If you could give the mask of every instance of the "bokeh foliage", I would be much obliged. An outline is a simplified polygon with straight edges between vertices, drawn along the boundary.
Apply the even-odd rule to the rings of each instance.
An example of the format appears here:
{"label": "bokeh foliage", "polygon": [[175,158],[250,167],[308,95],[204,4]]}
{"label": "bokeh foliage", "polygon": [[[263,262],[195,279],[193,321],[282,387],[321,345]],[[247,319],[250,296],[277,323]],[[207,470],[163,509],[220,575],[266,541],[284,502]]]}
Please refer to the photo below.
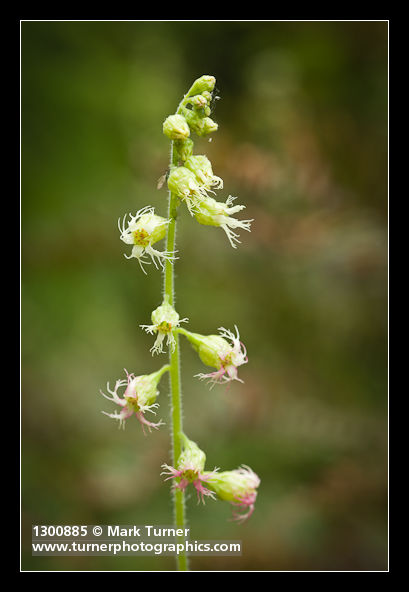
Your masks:
{"label": "bokeh foliage", "polygon": [[[185,431],[207,452],[208,468],[233,469],[245,462],[262,477],[256,509],[251,521],[240,527],[229,521],[229,504],[211,501],[199,507],[193,494],[187,504],[193,539],[242,539],[242,558],[193,558],[192,570],[384,570],[387,562],[387,22],[22,22],[21,93],[22,141],[22,476],[23,570],[174,570],[173,558],[31,558],[31,524],[169,524],[172,520],[169,487],[159,475],[161,463],[170,461],[168,428],[144,438],[138,422],[129,421],[124,432],[100,412],[114,409],[97,391],[123,375],[123,367],[138,374],[154,371],[164,359],[151,358],[152,339],[139,329],[161,300],[161,275],[152,268],[146,278],[135,261],[125,260],[116,225],[117,217],[150,204],[165,216],[167,193],[155,185],[168,166],[169,146],[160,126],[195,78],[205,73],[216,76],[220,97],[213,118],[220,124],[212,142],[198,138],[195,153],[206,153],[226,185],[218,196],[238,195],[237,203],[246,203],[245,218],[255,218],[251,234],[241,232],[242,245],[234,252],[221,229],[200,226],[182,210],[178,232],[177,309],[193,331],[213,334],[219,326],[238,326],[249,353],[249,364],[239,369],[245,383],[210,391],[192,376],[204,369],[187,343],[182,342]],[[167,380],[162,383],[159,417],[168,420]]]}

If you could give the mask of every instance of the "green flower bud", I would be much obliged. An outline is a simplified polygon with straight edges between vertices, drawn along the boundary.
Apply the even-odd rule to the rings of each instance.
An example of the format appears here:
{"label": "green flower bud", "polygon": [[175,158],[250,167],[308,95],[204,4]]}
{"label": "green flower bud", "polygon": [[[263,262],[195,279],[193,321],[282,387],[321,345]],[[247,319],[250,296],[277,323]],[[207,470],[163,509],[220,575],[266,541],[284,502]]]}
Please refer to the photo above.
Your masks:
{"label": "green flower bud", "polygon": [[218,124],[209,117],[204,117],[203,131],[202,136],[207,135],[218,130]]}
{"label": "green flower bud", "polygon": [[184,332],[184,333],[198,354],[201,360],[205,365],[219,369],[222,367],[222,360],[227,358],[231,353],[231,346],[225,339],[217,335],[204,336],[196,333]]}
{"label": "green flower bud", "polygon": [[195,473],[202,473],[204,470],[206,458],[205,454],[199,447],[196,443],[189,439],[186,435],[182,433],[181,437],[183,441],[183,450],[180,455],[177,464],[177,469],[184,469],[185,471],[189,470]]}
{"label": "green flower bud", "polygon": [[199,136],[203,136],[204,124],[204,117],[197,111],[193,109],[183,108],[183,113],[186,120],[192,132],[196,133]]}
{"label": "green flower bud", "polygon": [[179,315],[172,306],[168,303],[169,297],[167,296],[162,304],[153,311],[151,316],[152,322],[156,325],[161,325],[166,324],[166,327],[163,328],[163,331],[168,332],[172,329],[172,326],[177,326],[179,322]]}
{"label": "green flower bud", "polygon": [[194,108],[198,110],[202,109],[207,106],[208,102],[206,98],[202,95],[196,95],[192,97],[190,97],[188,102],[191,103]]}
{"label": "green flower bud", "polygon": [[199,94],[203,94],[205,92],[210,92],[214,89],[216,81],[215,77],[210,75],[203,75],[194,82],[190,90],[189,95],[191,96]]}
{"label": "green flower bud", "polygon": [[163,126],[163,132],[169,139],[174,140],[184,140],[190,136],[190,129],[188,124],[186,120],[183,116],[184,115],[177,114],[171,115],[164,121]]}
{"label": "green flower bud", "polygon": [[219,125],[209,117],[205,117],[198,111],[194,109],[182,108],[183,114],[192,132],[196,133],[200,137],[205,136],[217,130]]}
{"label": "green flower bud", "polygon": [[193,154],[193,149],[194,145],[193,141],[189,138],[185,140],[176,140],[174,143],[174,149],[178,160],[185,161]]}

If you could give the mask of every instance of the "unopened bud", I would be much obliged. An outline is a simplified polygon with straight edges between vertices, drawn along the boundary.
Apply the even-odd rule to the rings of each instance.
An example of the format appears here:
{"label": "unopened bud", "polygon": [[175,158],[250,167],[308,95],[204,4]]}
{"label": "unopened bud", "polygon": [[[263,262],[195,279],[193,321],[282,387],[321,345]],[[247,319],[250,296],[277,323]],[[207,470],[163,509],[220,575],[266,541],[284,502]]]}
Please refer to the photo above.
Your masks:
{"label": "unopened bud", "polygon": [[214,89],[216,81],[215,77],[210,75],[203,75],[194,82],[190,90],[190,94],[191,96],[199,94],[203,94],[203,92],[210,92]]}
{"label": "unopened bud", "polygon": [[218,130],[218,124],[209,117],[204,117],[203,131],[202,135],[207,135]]}
{"label": "unopened bud", "polygon": [[174,143],[174,147],[176,154],[177,159],[182,161],[186,161],[193,153],[193,149],[194,143],[189,137],[185,140],[176,140]]}
{"label": "unopened bud", "polygon": [[167,117],[163,124],[163,132],[169,139],[174,140],[184,140],[190,136],[190,129],[188,124],[186,120],[182,115],[178,114],[174,114]]}

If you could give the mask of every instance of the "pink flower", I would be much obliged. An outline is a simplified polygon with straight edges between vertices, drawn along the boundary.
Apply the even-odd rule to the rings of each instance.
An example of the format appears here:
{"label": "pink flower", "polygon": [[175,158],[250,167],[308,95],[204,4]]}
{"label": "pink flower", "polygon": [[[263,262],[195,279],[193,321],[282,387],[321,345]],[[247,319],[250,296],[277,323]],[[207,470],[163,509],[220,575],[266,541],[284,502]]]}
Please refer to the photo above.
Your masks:
{"label": "pink flower", "polygon": [[169,476],[164,480],[174,479],[179,481],[174,481],[174,488],[181,489],[183,492],[191,482],[197,491],[198,503],[205,503],[204,498],[208,496],[214,499],[216,495],[203,485],[217,472],[216,468],[211,472],[204,473],[204,468],[206,457],[205,453],[198,447],[196,443],[190,440],[182,433],[180,436],[183,441],[183,450],[179,457],[177,464],[177,469],[164,463],[162,466],[165,470],[160,474]]}
{"label": "pink flower", "polygon": [[205,504],[204,497],[208,496],[215,500],[215,494],[207,488],[203,486],[203,482],[205,482],[210,478],[210,474],[206,475],[202,474],[190,466],[185,466],[178,470],[166,464],[161,465],[165,470],[160,474],[169,475],[165,480],[180,478],[180,481],[174,483],[174,487],[183,491],[185,490],[190,483],[192,483],[196,490],[198,498],[198,503],[203,502]]}
{"label": "pink flower", "polygon": [[[125,420],[135,414],[142,426],[143,433],[145,434],[144,425],[151,432],[152,428],[158,429],[163,424],[162,420],[157,423],[150,422],[145,417],[146,410],[156,414],[153,409],[160,407],[155,401],[158,394],[157,385],[162,375],[169,370],[169,366],[164,366],[158,371],[149,375],[136,376],[125,371],[127,376],[127,380],[117,380],[113,391],[110,390],[108,382],[107,389],[112,396],[111,398],[100,391],[103,396],[109,400],[114,402],[122,408],[119,412],[111,413],[101,412],[113,419],[119,420],[119,427],[125,428]],[[126,385],[122,399],[118,394],[118,389]]]}
{"label": "pink flower", "polygon": [[198,353],[203,363],[216,369],[216,371],[208,373],[202,373],[195,375],[200,379],[209,379],[212,388],[215,384],[219,384],[235,380],[243,382],[238,376],[238,367],[248,362],[247,352],[245,346],[240,340],[240,336],[237,326],[235,326],[236,334],[229,330],[222,327],[219,328],[220,335],[210,335],[206,336],[190,332],[182,328],[178,328],[177,331],[186,337]]}
{"label": "pink flower", "polygon": [[233,471],[227,471],[215,474],[204,474],[209,477],[208,482],[208,487],[217,494],[220,499],[230,502],[236,508],[233,508],[233,520],[240,522],[244,522],[253,514],[257,495],[257,489],[260,483],[260,479],[248,466],[245,465]]}

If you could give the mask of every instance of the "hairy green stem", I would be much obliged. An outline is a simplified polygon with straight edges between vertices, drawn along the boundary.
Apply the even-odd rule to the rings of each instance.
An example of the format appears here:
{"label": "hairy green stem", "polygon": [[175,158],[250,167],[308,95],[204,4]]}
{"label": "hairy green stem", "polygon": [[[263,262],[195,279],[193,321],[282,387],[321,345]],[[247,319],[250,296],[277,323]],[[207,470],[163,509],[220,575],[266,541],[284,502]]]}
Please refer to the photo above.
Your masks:
{"label": "hairy green stem", "polygon": [[[179,336],[176,332],[175,339],[176,343],[174,349],[170,351],[169,357],[170,367],[170,383],[172,434],[172,446],[173,466],[175,466],[182,450],[183,436],[182,403],[180,376]],[[166,251],[174,253],[176,245],[176,225],[177,213],[180,200],[175,194],[169,191],[168,217],[170,221],[168,225]],[[173,500],[174,504],[174,518],[176,528],[184,529],[186,524],[184,491],[175,488]],[[165,265],[164,276],[164,295],[168,297],[169,305],[174,306],[175,297],[173,264],[168,259]],[[188,571],[188,563],[186,554],[182,553],[177,556],[178,570],[183,571]],[[178,107],[176,113],[180,113],[187,99],[191,95],[194,85],[185,94]],[[177,158],[172,142],[171,142],[170,166],[178,166]]]}
{"label": "hairy green stem", "polygon": [[[172,437],[172,446],[173,466],[175,466],[182,450],[181,434],[183,430],[182,419],[182,407],[180,377],[179,344],[179,336],[175,334],[175,348],[170,350],[169,361],[171,407]],[[177,196],[169,192],[168,218],[171,220],[168,226],[166,251],[170,252],[174,252],[176,244],[176,226],[177,210],[179,202]],[[176,528],[185,528],[185,507],[184,492],[180,489],[175,489],[173,498],[174,508],[174,519]],[[174,306],[175,293],[174,290],[174,276],[173,265],[170,261],[166,261],[164,275],[164,295],[168,297],[169,304]],[[182,553],[177,556],[178,571],[188,571],[188,566],[187,557],[185,553]],[[171,155],[171,163],[174,164],[173,149],[173,144],[172,142]]]}

